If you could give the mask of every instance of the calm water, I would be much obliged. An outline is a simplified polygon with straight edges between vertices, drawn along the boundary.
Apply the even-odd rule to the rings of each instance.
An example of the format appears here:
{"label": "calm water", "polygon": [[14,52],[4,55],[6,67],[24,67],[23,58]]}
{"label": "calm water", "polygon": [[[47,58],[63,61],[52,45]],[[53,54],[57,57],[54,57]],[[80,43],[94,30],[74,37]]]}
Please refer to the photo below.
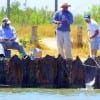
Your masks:
{"label": "calm water", "polygon": [[5,89],[6,88],[2,89],[1,87],[0,92],[0,100],[100,100],[100,90],[93,90],[89,89],[91,90],[83,89],[37,89],[39,88],[33,89],[20,89],[16,88],[18,89],[13,88],[12,90],[11,88],[7,89],[9,88]]}

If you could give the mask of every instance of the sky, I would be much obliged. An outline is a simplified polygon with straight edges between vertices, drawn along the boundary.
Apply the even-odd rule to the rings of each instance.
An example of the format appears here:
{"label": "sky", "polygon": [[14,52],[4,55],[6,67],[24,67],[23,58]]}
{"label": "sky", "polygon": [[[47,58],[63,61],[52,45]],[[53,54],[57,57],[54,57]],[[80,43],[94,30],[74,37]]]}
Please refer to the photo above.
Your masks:
{"label": "sky", "polygon": [[[82,14],[84,12],[89,10],[94,5],[100,5],[100,0],[58,0],[58,10],[62,8],[59,7],[64,3],[67,2],[72,6],[68,9],[75,15],[78,14]],[[26,7],[31,7],[32,8],[36,7],[37,9],[46,8],[48,10],[54,11],[55,1],[55,0],[10,0],[11,2],[11,3],[15,1],[19,1],[21,5],[21,7],[19,8],[24,9]],[[7,0],[0,0],[0,10],[3,6],[4,7],[6,8],[7,4]],[[25,1],[26,1],[26,6],[24,6]]]}

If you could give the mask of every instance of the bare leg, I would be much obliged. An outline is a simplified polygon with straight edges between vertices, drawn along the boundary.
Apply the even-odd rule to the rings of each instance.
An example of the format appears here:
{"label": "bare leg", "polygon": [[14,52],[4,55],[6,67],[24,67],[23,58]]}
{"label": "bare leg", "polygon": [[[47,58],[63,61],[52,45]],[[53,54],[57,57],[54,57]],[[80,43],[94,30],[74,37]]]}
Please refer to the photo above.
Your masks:
{"label": "bare leg", "polygon": [[91,56],[91,57],[95,58],[97,53],[97,50],[91,50],[90,54]]}

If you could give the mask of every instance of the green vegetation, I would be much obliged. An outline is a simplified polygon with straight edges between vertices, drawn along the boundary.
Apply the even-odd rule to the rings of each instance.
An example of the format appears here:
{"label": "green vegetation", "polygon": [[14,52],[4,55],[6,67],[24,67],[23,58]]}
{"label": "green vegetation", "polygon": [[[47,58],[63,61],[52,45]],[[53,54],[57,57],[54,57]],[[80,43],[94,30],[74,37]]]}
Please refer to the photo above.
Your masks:
{"label": "green vegetation", "polygon": [[[20,3],[16,1],[12,3],[10,9],[11,14],[10,12],[10,18],[14,24],[23,25],[37,25],[47,23],[45,24],[50,24],[51,22],[51,18],[53,14],[54,13],[50,11],[46,11],[47,8],[43,9],[45,8],[40,8],[42,9],[38,11],[38,10],[35,9],[37,8],[27,8],[23,10],[20,9]],[[4,16],[5,18],[6,12],[5,8],[2,8],[0,12],[0,19],[1,21]]]}
{"label": "green vegetation", "polygon": [[[16,1],[12,3],[10,9],[11,14],[9,15],[12,17],[10,17],[12,21],[12,23],[20,25],[34,25],[47,24],[51,24],[52,22],[52,17],[54,12],[52,11],[48,11],[47,8],[48,7],[42,8],[39,10],[38,10],[35,8],[30,8],[28,7],[24,9],[25,10],[20,9],[20,3],[17,1]],[[100,6],[94,5],[89,11],[83,12],[85,13],[82,15],[76,15],[74,19],[74,24],[80,24],[84,25],[84,20],[83,18],[84,14],[89,13],[94,19],[100,23]],[[3,7],[0,12],[0,20],[2,20],[2,18],[6,16],[6,11],[4,7]]]}

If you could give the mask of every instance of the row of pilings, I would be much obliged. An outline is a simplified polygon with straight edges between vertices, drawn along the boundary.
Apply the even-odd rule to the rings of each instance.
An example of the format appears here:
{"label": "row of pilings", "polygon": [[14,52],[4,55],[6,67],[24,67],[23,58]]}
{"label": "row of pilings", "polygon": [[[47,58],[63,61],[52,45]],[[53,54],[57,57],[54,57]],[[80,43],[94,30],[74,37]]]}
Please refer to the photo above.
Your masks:
{"label": "row of pilings", "polygon": [[95,79],[94,83],[91,85],[95,88],[100,88],[100,68],[99,64],[100,60],[100,57],[97,57],[95,60],[91,58],[85,58],[87,59],[83,62],[80,58],[81,57],[76,57],[76,59],[67,61],[60,56],[60,54],[56,59],[54,56],[46,55],[45,57],[32,60],[28,57],[25,59],[20,59],[17,55],[13,55],[9,60],[7,60],[4,58],[0,58],[0,86],[3,87],[18,87],[31,88],[29,87],[36,88],[84,88],[86,87],[86,83],[92,82]]}

